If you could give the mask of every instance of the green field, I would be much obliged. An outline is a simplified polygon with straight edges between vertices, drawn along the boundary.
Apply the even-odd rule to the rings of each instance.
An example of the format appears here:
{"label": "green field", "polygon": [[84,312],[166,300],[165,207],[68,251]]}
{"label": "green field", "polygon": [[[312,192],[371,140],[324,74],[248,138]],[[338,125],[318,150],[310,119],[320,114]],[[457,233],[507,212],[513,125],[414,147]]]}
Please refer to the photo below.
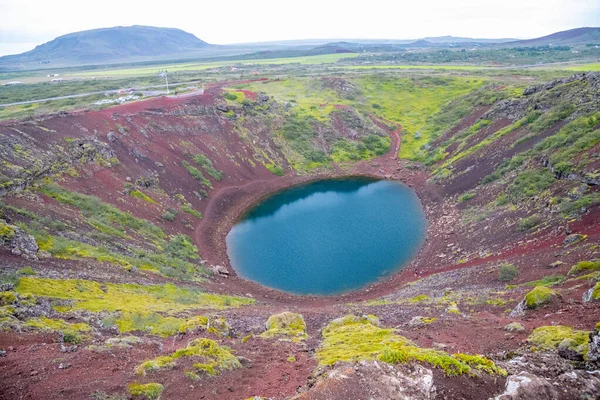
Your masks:
{"label": "green field", "polygon": [[101,70],[87,71],[73,74],[73,76],[86,77],[92,76],[97,77],[104,76],[108,77],[129,76],[154,74],[161,70],[168,70],[169,72],[190,71],[204,70],[208,69],[240,64],[249,65],[271,65],[294,64],[294,63],[306,65],[329,63],[333,63],[343,58],[357,57],[357,53],[344,53],[342,54],[330,54],[314,56],[249,60],[236,60],[220,61],[197,63],[170,64],[150,66],[149,67],[131,68]]}
{"label": "green field", "polygon": [[380,69],[420,69],[429,70],[433,69],[442,70],[470,70],[493,69],[497,69],[497,67],[476,66],[462,65],[363,65],[359,66],[348,66],[336,67],[343,69],[359,70]]}
{"label": "green field", "polygon": [[564,68],[564,69],[572,71],[600,71],[600,63],[591,63],[587,64],[575,65]]}

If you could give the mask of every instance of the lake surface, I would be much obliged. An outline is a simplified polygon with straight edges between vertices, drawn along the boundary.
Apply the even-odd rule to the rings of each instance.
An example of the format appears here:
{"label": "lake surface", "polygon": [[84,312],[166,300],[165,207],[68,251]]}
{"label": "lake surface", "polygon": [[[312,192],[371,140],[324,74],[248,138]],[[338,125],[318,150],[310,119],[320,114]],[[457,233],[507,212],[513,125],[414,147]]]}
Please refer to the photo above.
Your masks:
{"label": "lake surface", "polygon": [[360,288],[398,270],[415,256],[424,241],[426,232],[426,219],[420,202],[414,191],[405,185],[389,181],[377,181],[361,178],[338,180],[325,180],[290,188],[271,196],[249,211],[242,221],[233,227],[227,237],[227,249],[230,262],[240,276],[269,287],[296,294],[330,295]]}

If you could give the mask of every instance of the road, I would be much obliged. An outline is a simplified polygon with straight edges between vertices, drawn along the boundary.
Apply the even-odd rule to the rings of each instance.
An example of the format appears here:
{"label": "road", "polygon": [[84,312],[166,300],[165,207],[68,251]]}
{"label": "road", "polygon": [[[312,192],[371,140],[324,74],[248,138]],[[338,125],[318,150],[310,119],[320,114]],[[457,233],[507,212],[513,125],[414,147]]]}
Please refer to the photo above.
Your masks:
{"label": "road", "polygon": [[[111,90],[107,90],[77,94],[53,97],[51,98],[31,100],[4,104],[0,104],[0,107],[5,107],[43,102],[67,99],[84,97],[88,96],[108,93],[110,94],[119,93],[122,89],[115,89]],[[162,94],[166,94],[166,91],[146,90],[148,89],[161,88],[165,86],[164,84],[158,85],[144,87],[140,88],[136,88],[135,92],[142,92],[146,96],[154,96]],[[201,82],[195,81],[191,81],[189,82],[178,82],[170,85],[174,86],[173,87],[182,85],[191,84],[197,84]]]}

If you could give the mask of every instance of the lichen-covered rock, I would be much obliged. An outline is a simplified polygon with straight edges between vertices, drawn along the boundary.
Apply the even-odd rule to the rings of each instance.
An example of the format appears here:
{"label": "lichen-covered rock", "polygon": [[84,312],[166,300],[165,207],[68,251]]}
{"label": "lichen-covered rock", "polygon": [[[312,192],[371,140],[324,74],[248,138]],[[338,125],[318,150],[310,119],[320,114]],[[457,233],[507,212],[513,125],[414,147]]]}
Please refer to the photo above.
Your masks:
{"label": "lichen-covered rock", "polygon": [[376,361],[363,361],[357,364],[343,363],[336,364],[334,368],[324,370],[318,378],[318,382],[307,391],[292,398],[296,400],[323,399],[337,400],[362,399],[385,400],[389,399],[406,400],[427,400],[435,398],[436,390],[432,371],[420,365],[391,365]]}
{"label": "lichen-covered rock", "polygon": [[584,356],[588,349],[588,340],[589,332],[580,330],[575,330],[567,326],[555,325],[557,326],[544,326],[536,328],[528,338],[529,342],[535,345],[536,349],[548,351],[556,349],[561,357],[574,361],[583,361]]}
{"label": "lichen-covered rock", "polygon": [[524,326],[521,323],[517,322],[513,322],[508,324],[503,329],[509,332],[523,332],[526,330]]}
{"label": "lichen-covered rock", "polygon": [[305,339],[307,337],[306,332],[306,324],[302,315],[286,311],[269,317],[265,325],[265,331],[260,336],[265,338],[278,337],[283,339],[288,338],[299,340]]}
{"label": "lichen-covered rock", "polygon": [[543,378],[527,372],[522,372],[517,375],[512,375],[508,377],[505,386],[505,391],[501,394],[495,397],[494,400],[524,400],[528,399],[545,400],[554,400],[560,398],[559,394],[550,382]]}
{"label": "lichen-covered rock", "polygon": [[218,276],[225,277],[229,277],[229,273],[230,274],[227,268],[223,266],[219,265],[216,265],[211,268],[213,273]]}
{"label": "lichen-covered rock", "polygon": [[1,243],[10,247],[12,254],[19,255],[31,260],[38,260],[37,253],[39,249],[34,237],[16,226],[7,224],[5,220],[0,220],[0,241]]}
{"label": "lichen-covered rock", "polygon": [[582,234],[570,234],[563,240],[563,244],[565,247],[581,241],[585,240],[587,236]]}
{"label": "lichen-covered rock", "polygon": [[595,329],[589,334],[589,338],[587,358],[589,362],[597,367],[600,367],[600,322],[596,324]]}
{"label": "lichen-covered rock", "polygon": [[461,313],[461,312],[456,303],[452,302],[446,309],[446,313],[452,314],[456,314],[460,315]]}
{"label": "lichen-covered rock", "polygon": [[410,320],[408,325],[411,327],[421,327],[431,323],[436,320],[434,319],[436,318],[431,318],[420,316],[415,316]]}
{"label": "lichen-covered rock", "polygon": [[549,303],[554,299],[558,297],[558,294],[553,290],[543,286],[537,286],[532,290],[526,294],[525,299],[525,307],[528,309],[535,309],[545,304]]}
{"label": "lichen-covered rock", "polygon": [[15,233],[10,245],[12,254],[19,255],[30,260],[38,260],[37,253],[39,249],[36,241],[34,237],[21,229],[15,226]]}
{"label": "lichen-covered rock", "polygon": [[585,293],[583,297],[583,301],[586,302],[599,301],[600,299],[600,282],[598,282],[591,288],[587,291]]}

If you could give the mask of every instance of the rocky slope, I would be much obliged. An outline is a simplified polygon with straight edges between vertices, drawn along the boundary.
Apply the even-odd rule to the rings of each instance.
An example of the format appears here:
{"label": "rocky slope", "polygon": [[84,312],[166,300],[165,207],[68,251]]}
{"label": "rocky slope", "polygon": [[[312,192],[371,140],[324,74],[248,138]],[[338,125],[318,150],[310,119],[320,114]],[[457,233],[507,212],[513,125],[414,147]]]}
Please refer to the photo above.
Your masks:
{"label": "rocky slope", "polygon": [[[416,78],[391,82],[407,91],[457,90],[457,94],[425,120],[399,113],[363,76],[320,79],[230,82],[207,87],[203,95],[154,99],[97,111],[72,112],[0,124],[2,214],[1,218],[0,367],[0,398],[246,398],[250,397],[316,399],[358,398],[455,399],[595,398],[600,391],[598,332],[600,295],[598,163],[600,84],[599,74],[588,73],[525,88],[513,82],[465,82],[475,78]],[[404,271],[355,293],[334,297],[300,297],[278,292],[240,279],[228,265],[223,237],[246,208],[270,192],[309,180],[350,175],[365,175],[402,181],[414,188],[423,203],[429,222],[427,243]],[[320,103],[316,105],[295,94],[294,102],[281,97],[289,87],[299,94],[306,87]]]}

